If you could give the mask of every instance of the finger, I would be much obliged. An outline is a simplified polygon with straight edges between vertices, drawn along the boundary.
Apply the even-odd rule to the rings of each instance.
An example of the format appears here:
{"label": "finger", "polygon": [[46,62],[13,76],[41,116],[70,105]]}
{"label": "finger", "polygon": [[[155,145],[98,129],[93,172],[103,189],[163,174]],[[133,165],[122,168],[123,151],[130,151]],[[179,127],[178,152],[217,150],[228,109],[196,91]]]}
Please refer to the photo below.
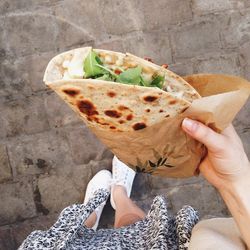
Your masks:
{"label": "finger", "polygon": [[199,141],[205,145],[209,151],[215,151],[215,152],[219,151],[223,149],[224,141],[224,137],[221,135],[215,132],[211,129],[203,124],[197,121],[192,120],[186,117],[183,121],[182,126],[183,130],[190,135],[190,136]]}

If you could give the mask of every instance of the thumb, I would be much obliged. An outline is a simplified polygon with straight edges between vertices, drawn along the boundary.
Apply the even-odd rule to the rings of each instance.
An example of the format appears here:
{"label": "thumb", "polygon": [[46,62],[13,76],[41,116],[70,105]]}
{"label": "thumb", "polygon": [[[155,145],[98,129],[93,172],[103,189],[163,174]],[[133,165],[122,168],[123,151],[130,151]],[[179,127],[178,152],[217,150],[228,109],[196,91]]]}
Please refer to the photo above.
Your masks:
{"label": "thumb", "polygon": [[185,118],[182,123],[182,127],[184,131],[192,137],[205,145],[209,151],[218,152],[219,150],[220,152],[223,147],[224,142],[224,138],[222,135],[215,132],[211,129],[203,124],[197,121],[192,120],[188,118]]}

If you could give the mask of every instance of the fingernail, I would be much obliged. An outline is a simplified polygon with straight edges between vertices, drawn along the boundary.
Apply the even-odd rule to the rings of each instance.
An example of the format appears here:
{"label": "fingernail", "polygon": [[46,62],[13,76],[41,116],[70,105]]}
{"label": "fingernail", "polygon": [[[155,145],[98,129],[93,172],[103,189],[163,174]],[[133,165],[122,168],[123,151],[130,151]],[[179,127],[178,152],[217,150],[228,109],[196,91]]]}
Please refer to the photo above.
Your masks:
{"label": "fingernail", "polygon": [[183,121],[183,127],[190,132],[195,132],[198,127],[198,123],[197,122],[192,120],[188,118],[185,118]]}

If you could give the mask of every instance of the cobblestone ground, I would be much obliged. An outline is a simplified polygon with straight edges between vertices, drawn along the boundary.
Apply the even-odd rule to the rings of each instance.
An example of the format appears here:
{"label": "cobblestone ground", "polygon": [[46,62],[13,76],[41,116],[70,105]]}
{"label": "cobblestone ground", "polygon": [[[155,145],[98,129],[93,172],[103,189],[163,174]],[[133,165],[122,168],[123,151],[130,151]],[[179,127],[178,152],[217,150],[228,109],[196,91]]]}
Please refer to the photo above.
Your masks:
{"label": "cobblestone ground", "polygon": [[[61,209],[70,204],[83,201],[84,191],[89,180],[99,169],[110,168],[112,155],[89,131],[69,108],[53,93],[45,88],[42,79],[45,66],[51,57],[62,51],[81,46],[91,45],[95,47],[135,53],[139,56],[147,56],[153,58],[157,64],[169,63],[171,70],[182,75],[205,72],[234,74],[250,79],[250,0],[244,0],[147,0],[143,1],[137,0],[88,0],[0,0],[0,136],[0,249],[15,249],[33,229],[47,229],[54,221]],[[198,209],[202,218],[214,216],[228,216],[228,211],[216,191],[200,177],[181,180],[160,178],[140,174],[136,177],[132,197],[143,209],[148,209],[155,194],[168,195],[169,207],[175,213],[182,205],[189,204]],[[238,116],[234,123],[244,143],[247,152],[250,157],[250,103],[248,102]],[[110,206],[106,206],[101,222],[102,226],[111,227],[114,214]]]}

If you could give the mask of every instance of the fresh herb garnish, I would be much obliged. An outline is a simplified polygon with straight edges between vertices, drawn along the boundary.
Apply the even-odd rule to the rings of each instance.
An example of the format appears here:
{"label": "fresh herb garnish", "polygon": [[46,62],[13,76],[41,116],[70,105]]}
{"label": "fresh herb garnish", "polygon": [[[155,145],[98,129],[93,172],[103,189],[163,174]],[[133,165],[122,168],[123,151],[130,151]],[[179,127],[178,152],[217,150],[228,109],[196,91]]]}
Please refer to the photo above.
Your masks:
{"label": "fresh herb garnish", "polygon": [[117,74],[113,71],[107,67],[103,65],[103,63],[97,53],[92,50],[86,58],[83,65],[85,74],[84,73],[84,78],[90,78],[107,81],[112,81],[126,84],[130,84],[148,87],[157,87],[161,89],[162,89],[164,82],[164,76],[159,75],[155,76],[151,82],[144,79],[142,75],[142,67],[138,66],[134,68],[130,68],[126,70],[121,69],[122,73]]}
{"label": "fresh herb garnish", "polygon": [[113,76],[113,78],[115,78],[116,80],[117,76],[113,71],[102,65],[98,64],[97,66],[104,70],[105,74],[109,74]]}
{"label": "fresh herb garnish", "polygon": [[114,81],[117,77],[117,76],[114,72],[103,65],[103,63],[97,54],[93,51],[91,51],[87,57],[84,62],[84,66],[85,78],[91,78],[103,80]]}
{"label": "fresh herb garnish", "polygon": [[97,62],[99,65],[103,65],[103,63],[97,54],[96,54],[95,58]]}
{"label": "fresh herb garnish", "polygon": [[142,68],[139,66],[135,68],[131,68],[126,70],[120,74],[119,74],[117,78],[117,82],[129,84],[139,85],[141,81],[141,78]]}
{"label": "fresh herb garnish", "polygon": [[93,51],[91,51],[86,58],[84,62],[84,69],[85,75],[84,73],[85,78],[89,78],[98,76],[99,75],[103,75],[105,73],[104,69],[99,67],[98,65],[100,65],[102,63],[100,59],[97,54]]}
{"label": "fresh herb garnish", "polygon": [[149,87],[150,86],[150,82],[145,80],[141,75],[141,79],[140,84],[142,86]]}
{"label": "fresh herb garnish", "polygon": [[115,81],[114,77],[111,77],[113,76],[109,74],[105,74],[101,76],[94,79],[100,80],[109,81]]}
{"label": "fresh herb garnish", "polygon": [[162,89],[164,82],[164,77],[160,75],[156,76],[150,84],[151,86],[155,86],[161,89]]}

